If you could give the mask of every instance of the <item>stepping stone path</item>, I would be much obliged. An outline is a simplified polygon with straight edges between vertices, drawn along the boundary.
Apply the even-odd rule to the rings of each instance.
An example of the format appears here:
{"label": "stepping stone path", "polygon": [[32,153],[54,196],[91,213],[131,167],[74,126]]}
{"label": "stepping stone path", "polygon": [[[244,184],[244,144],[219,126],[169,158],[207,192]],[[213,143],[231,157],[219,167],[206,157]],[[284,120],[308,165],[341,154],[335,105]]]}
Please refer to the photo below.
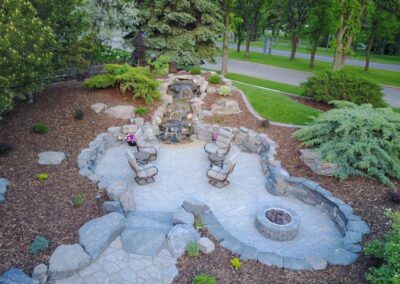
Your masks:
{"label": "stepping stone path", "polygon": [[135,117],[135,109],[133,106],[129,105],[121,105],[112,107],[106,109],[105,112],[106,113],[111,116],[115,118],[127,120],[131,118]]}
{"label": "stepping stone path", "polygon": [[91,104],[91,108],[95,113],[99,113],[101,112],[107,108],[107,105],[103,103],[97,103],[92,105]]}
{"label": "stepping stone path", "polygon": [[38,163],[42,165],[60,165],[65,158],[65,154],[62,152],[48,151],[46,152],[42,152],[38,154],[39,158]]}

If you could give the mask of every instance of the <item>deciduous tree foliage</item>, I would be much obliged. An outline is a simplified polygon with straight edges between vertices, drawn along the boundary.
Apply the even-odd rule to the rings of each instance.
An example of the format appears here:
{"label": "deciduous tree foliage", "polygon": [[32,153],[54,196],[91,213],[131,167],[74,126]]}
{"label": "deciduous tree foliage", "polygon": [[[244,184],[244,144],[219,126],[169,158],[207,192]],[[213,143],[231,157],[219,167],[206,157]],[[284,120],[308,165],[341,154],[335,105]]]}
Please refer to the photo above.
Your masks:
{"label": "deciduous tree foliage", "polygon": [[224,28],[221,17],[221,13],[215,2],[208,0],[178,0],[174,1],[160,0],[156,0],[148,3],[147,12],[150,17],[145,29],[147,36],[145,42],[149,52],[156,54],[154,55],[164,54],[170,57],[172,62],[183,65],[189,65],[198,64],[204,59],[208,60],[213,62],[215,57],[219,55],[219,50],[214,43],[218,35],[223,32]]}
{"label": "deciduous tree foliage", "polygon": [[42,22],[31,3],[25,0],[2,0],[0,3],[0,114],[11,109],[15,94],[27,94],[32,92],[39,91],[42,87],[44,78],[49,72],[50,63],[53,55],[52,48],[54,45],[54,36],[50,27]]}

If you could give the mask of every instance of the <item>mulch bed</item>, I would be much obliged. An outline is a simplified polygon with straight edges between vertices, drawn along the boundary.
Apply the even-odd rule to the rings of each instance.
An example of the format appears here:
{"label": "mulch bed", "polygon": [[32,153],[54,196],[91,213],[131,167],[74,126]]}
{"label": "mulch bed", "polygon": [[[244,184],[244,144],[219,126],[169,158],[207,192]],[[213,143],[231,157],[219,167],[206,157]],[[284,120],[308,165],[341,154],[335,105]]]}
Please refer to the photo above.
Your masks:
{"label": "mulch bed", "polygon": [[334,106],[325,103],[319,102],[317,102],[313,100],[302,97],[294,96],[289,96],[290,98],[299,102],[305,105],[307,105],[314,108],[324,112],[327,111],[331,110],[333,107]]}
{"label": "mulch bed", "polygon": [[[101,102],[111,106],[123,104],[132,104],[137,107],[144,106],[143,102],[133,101],[130,94],[123,95],[112,89],[97,91],[88,91],[83,89],[80,82],[69,82],[47,87],[32,105],[21,104],[11,113],[4,118],[0,125],[0,142],[13,144],[15,148],[12,152],[5,156],[0,156],[0,177],[6,177],[12,182],[6,195],[6,202],[0,205],[0,274],[13,266],[19,267],[29,274],[34,266],[42,262],[47,262],[49,256],[59,244],[68,243],[75,243],[79,241],[77,231],[83,223],[103,214],[98,208],[95,199],[97,191],[96,186],[86,178],[78,175],[77,157],[80,151],[84,148],[100,133],[105,131],[108,127],[126,124],[127,121],[112,118],[105,113],[97,114],[90,109],[91,105],[97,102]],[[68,156],[60,166],[44,166],[38,164],[38,153],[44,151],[64,151]],[[29,253],[29,245],[36,235],[43,235],[51,241],[50,248],[44,252],[34,256]],[[45,122],[49,127],[49,132],[44,135],[31,133],[31,126],[37,122]],[[72,197],[77,194],[82,194],[87,201],[79,208],[73,208]],[[72,113],[77,108],[83,108],[85,115],[84,120],[74,120]],[[36,175],[44,172],[49,174],[49,179],[45,181],[38,181]],[[148,119],[158,103],[150,107],[150,112],[144,117]]]}
{"label": "mulch bed", "polygon": [[[392,189],[372,180],[356,177],[341,181],[333,177],[325,177],[314,174],[300,159],[300,152],[301,146],[299,142],[292,138],[293,129],[275,126],[270,126],[266,128],[261,128],[259,122],[248,112],[239,94],[235,94],[228,98],[237,101],[242,112],[238,115],[218,116],[217,120],[222,125],[234,127],[244,126],[266,134],[278,144],[277,159],[281,160],[283,167],[287,169],[291,175],[304,177],[314,180],[331,191],[336,196],[352,206],[356,214],[360,215],[368,224],[372,232],[364,241],[382,236],[385,232],[387,227],[387,219],[383,213],[388,208],[400,211],[400,205],[392,203],[389,196]],[[354,264],[346,266],[330,266],[322,271],[304,271],[296,272],[259,264],[252,261],[243,261],[240,270],[236,272],[230,265],[230,259],[235,256],[229,251],[221,247],[218,242],[214,242],[217,250],[209,255],[202,255],[197,258],[192,258],[185,255],[179,259],[179,274],[173,283],[190,283],[196,274],[205,273],[216,277],[219,284],[238,283],[342,283],[367,283],[364,276],[369,266],[377,264],[375,260],[363,255]],[[208,110],[215,99],[222,98],[217,94],[212,94],[205,99],[205,106]],[[208,118],[206,122],[216,124],[215,118]],[[394,181],[397,189],[400,189],[400,181]]]}

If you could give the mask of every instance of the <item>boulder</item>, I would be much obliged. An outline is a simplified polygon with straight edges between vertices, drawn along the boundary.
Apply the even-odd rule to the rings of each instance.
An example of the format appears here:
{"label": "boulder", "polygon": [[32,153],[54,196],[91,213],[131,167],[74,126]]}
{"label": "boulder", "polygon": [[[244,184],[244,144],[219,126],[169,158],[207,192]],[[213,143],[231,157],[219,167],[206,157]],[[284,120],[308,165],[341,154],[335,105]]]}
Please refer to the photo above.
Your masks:
{"label": "boulder", "polygon": [[194,229],[193,226],[186,224],[178,224],[172,228],[167,237],[168,241],[168,247],[171,253],[175,257],[179,257],[183,255],[186,249],[187,244],[190,242],[197,242],[200,238],[199,232]]}
{"label": "boulder", "polygon": [[33,282],[31,278],[27,275],[20,269],[16,268],[11,268],[2,275],[0,277],[0,283],[3,284],[32,284]]}
{"label": "boulder", "polygon": [[50,279],[54,280],[63,279],[73,274],[91,263],[91,259],[89,255],[84,251],[82,247],[78,244],[67,245],[63,244],[63,245],[58,246],[50,257],[49,262],[49,268],[48,272]]}
{"label": "boulder", "polygon": [[326,268],[327,266],[327,262],[324,258],[313,256],[306,258],[307,263],[311,266],[313,270],[322,270]]}
{"label": "boulder", "polygon": [[131,215],[126,219],[124,227],[126,229],[131,229],[147,231],[154,231],[161,232],[165,235],[172,229],[172,225],[168,224],[155,220],[142,216]]}
{"label": "boulder", "polygon": [[215,250],[215,246],[213,242],[208,238],[207,237],[203,237],[198,240],[199,248],[199,250],[203,253],[207,254],[211,253]]}
{"label": "boulder", "polygon": [[308,149],[302,149],[300,150],[301,154],[300,159],[315,173],[321,175],[329,176],[333,176],[335,172],[339,170],[340,166],[336,164],[323,161],[323,160],[320,154]]}
{"label": "boulder", "polygon": [[144,122],[144,118],[140,117],[134,117],[136,118],[131,118],[130,121],[132,124],[139,126],[137,127],[141,127],[143,126],[145,121]]}
{"label": "boulder", "polygon": [[126,252],[150,256],[156,256],[161,250],[165,241],[165,233],[157,231],[148,230],[150,231],[139,229],[125,229],[121,235],[121,239],[123,248]]}
{"label": "boulder", "polygon": [[88,254],[93,258],[91,259],[96,259],[120,233],[123,227],[124,221],[125,219],[122,214],[113,212],[106,215],[92,220],[85,223],[79,230],[79,235],[80,243]]}
{"label": "boulder", "polygon": [[0,195],[4,195],[7,191],[8,185],[9,187],[9,182],[8,180],[4,178],[0,178]]}
{"label": "boulder", "polygon": [[132,125],[126,125],[122,127],[122,130],[124,134],[132,134],[136,133],[137,129],[138,131],[138,126],[134,124],[130,124]]}
{"label": "boulder", "polygon": [[62,152],[49,151],[47,152],[42,152],[38,154],[39,158],[38,163],[42,165],[58,165],[62,163],[62,162],[65,158],[65,154]]}
{"label": "boulder", "polygon": [[106,213],[115,212],[123,214],[124,212],[122,208],[121,203],[117,201],[106,201],[102,204],[102,208]]}
{"label": "boulder", "polygon": [[110,198],[114,201],[117,201],[121,203],[122,207],[126,212],[133,211],[135,210],[135,203],[134,199],[133,190],[129,188],[125,182],[121,181],[117,181],[110,186],[106,188],[107,193]]}
{"label": "boulder", "polygon": [[134,113],[135,108],[133,106],[129,105],[120,105],[112,107],[106,109],[105,112],[106,113],[112,117],[119,119],[122,119],[127,120],[133,117],[135,117],[135,111]]}
{"label": "boulder", "polygon": [[99,113],[103,111],[103,110],[107,108],[107,105],[103,103],[96,103],[92,105],[91,104],[91,108],[95,113]]}
{"label": "boulder", "polygon": [[173,224],[186,224],[193,225],[194,223],[194,216],[193,214],[186,211],[183,207],[179,207],[177,211],[175,213],[173,217]]}
{"label": "boulder", "polygon": [[38,280],[40,284],[45,284],[48,278],[47,272],[48,270],[48,266],[43,263],[42,263],[38,265],[33,269],[32,278],[32,279],[37,280]]}
{"label": "boulder", "polygon": [[208,207],[203,203],[193,198],[188,198],[190,199],[186,199],[183,203],[182,206],[186,211],[191,213],[195,215],[202,214],[200,213],[204,212],[202,211]]}
{"label": "boulder", "polygon": [[225,99],[217,99],[211,107],[211,111],[216,114],[223,115],[228,115],[237,114],[241,112],[241,111],[238,104],[235,100]]}

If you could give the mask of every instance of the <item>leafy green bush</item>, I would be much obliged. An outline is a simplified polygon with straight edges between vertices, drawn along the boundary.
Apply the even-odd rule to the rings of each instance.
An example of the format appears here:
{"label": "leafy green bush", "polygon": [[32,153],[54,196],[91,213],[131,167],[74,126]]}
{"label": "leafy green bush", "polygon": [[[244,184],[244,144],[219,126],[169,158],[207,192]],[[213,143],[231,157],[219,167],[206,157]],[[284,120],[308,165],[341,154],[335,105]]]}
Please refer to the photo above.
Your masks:
{"label": "leafy green bush", "polygon": [[186,248],[187,252],[190,257],[198,257],[199,255],[199,244],[196,242],[191,241],[191,242],[188,243]]}
{"label": "leafy green bush", "polygon": [[169,56],[165,55],[161,55],[154,61],[150,61],[149,64],[150,65],[154,68],[154,73],[158,76],[163,76],[169,73],[169,63],[171,62],[171,58]]}
{"label": "leafy green bush", "polygon": [[119,85],[118,86],[122,92],[131,91],[134,98],[143,98],[146,104],[150,104],[153,103],[154,99],[159,99],[161,95],[158,90],[160,83],[153,78],[149,68],[145,67],[132,67],[126,64],[122,65],[116,64],[109,64],[104,67],[106,74],[95,76],[85,81],[84,86],[89,89],[101,89]]}
{"label": "leafy green bush", "polygon": [[102,89],[111,87],[115,86],[116,80],[115,76],[110,74],[102,74],[90,78],[86,80],[85,80],[83,84],[85,88],[90,89]]}
{"label": "leafy green bush", "polygon": [[110,63],[125,62],[129,61],[131,57],[131,53],[130,52],[119,49],[114,49],[106,46],[102,46],[100,52],[97,53],[95,58],[95,62],[100,63]]}
{"label": "leafy green bush", "polygon": [[339,71],[324,71],[308,79],[308,81],[302,84],[305,88],[303,95],[311,98],[316,101],[328,103],[335,100],[342,100],[352,102],[359,105],[369,103],[376,107],[381,107],[386,106],[382,98],[383,94],[379,85],[362,78],[348,71],[341,70]]}
{"label": "leafy green bush", "polygon": [[374,284],[393,283],[400,283],[400,212],[396,212],[389,210],[385,213],[390,219],[390,228],[388,233],[384,236],[384,240],[373,240],[368,242],[363,252],[367,255],[375,257],[382,261],[382,265],[378,268],[374,267],[370,268],[366,276],[367,280]]}
{"label": "leafy green bush", "polygon": [[222,96],[230,96],[232,95],[232,91],[230,87],[228,86],[221,86],[218,90],[218,94]]}
{"label": "leafy green bush", "polygon": [[192,75],[200,75],[201,73],[201,67],[199,66],[193,66],[190,71]]}
{"label": "leafy green bush", "polygon": [[220,84],[221,82],[221,78],[218,74],[214,74],[208,77],[208,82],[212,84]]}
{"label": "leafy green bush", "polygon": [[75,195],[72,199],[72,201],[74,205],[74,207],[78,208],[82,206],[85,202],[85,198],[82,194],[79,194]]}
{"label": "leafy green bush", "polygon": [[42,236],[36,236],[35,238],[30,245],[30,250],[31,254],[35,255],[41,252],[46,250],[48,248],[50,241],[44,237]]}
{"label": "leafy green bush", "polygon": [[139,107],[135,109],[135,113],[139,115],[144,115],[148,112],[148,108],[144,107]]}
{"label": "leafy green bush", "polygon": [[32,127],[32,131],[35,133],[41,134],[45,134],[48,133],[48,126],[44,123],[35,123]]}
{"label": "leafy green bush", "polygon": [[207,275],[203,273],[196,275],[192,283],[195,284],[218,284],[218,283],[214,277],[212,276]]}
{"label": "leafy green bush", "polygon": [[323,159],[329,162],[335,163],[341,166],[336,175],[340,178],[344,179],[350,176],[361,176],[374,177],[384,184],[391,185],[390,177],[400,179],[400,115],[392,111],[391,108],[374,108],[368,104],[358,106],[352,103],[341,101],[335,101],[336,109],[323,113],[306,127],[295,132],[294,136],[303,142],[303,146],[314,147],[317,152],[321,153]]}

